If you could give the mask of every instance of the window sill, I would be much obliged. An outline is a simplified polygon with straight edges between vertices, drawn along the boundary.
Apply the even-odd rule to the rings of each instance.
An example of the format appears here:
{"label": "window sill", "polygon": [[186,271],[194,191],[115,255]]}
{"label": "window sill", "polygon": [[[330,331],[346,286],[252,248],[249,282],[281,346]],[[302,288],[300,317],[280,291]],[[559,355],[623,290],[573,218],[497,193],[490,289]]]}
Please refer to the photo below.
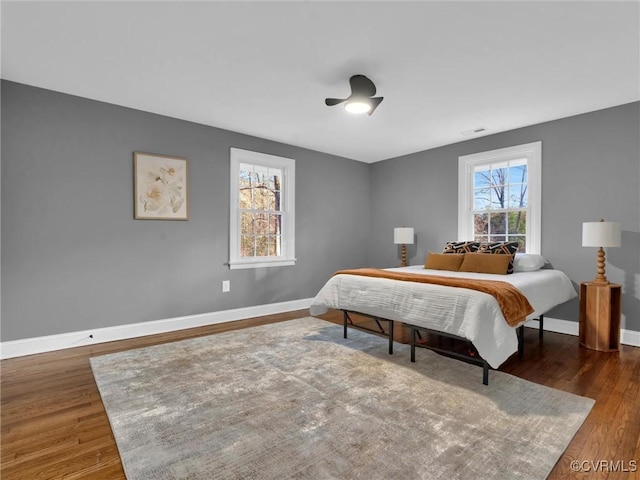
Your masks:
{"label": "window sill", "polygon": [[249,261],[229,263],[228,265],[230,270],[239,269],[246,269],[259,268],[270,267],[291,266],[295,265],[297,259],[279,259],[271,261],[265,260]]}

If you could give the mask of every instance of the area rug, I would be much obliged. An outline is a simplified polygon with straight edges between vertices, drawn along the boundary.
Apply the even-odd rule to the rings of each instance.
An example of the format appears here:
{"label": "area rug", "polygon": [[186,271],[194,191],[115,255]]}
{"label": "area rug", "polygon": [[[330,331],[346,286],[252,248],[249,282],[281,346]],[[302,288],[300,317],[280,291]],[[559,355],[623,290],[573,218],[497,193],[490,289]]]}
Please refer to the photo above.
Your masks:
{"label": "area rug", "polygon": [[348,339],[343,339],[341,326],[310,317],[92,358],[91,363],[128,480],[171,479],[407,479],[545,479],[592,408],[592,400],[525,381],[501,372],[491,371],[489,386],[482,385],[480,368],[419,348],[415,365],[410,362],[408,345],[396,344],[393,356],[387,354],[387,339],[350,329]]}

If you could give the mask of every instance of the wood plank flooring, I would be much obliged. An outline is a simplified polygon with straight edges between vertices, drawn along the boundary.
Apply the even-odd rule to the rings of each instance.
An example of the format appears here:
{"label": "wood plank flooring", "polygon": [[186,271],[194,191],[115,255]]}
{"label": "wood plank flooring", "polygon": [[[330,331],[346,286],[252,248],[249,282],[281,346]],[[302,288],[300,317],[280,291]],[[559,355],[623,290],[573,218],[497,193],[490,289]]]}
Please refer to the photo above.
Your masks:
{"label": "wood plank flooring", "polygon": [[[228,323],[5,360],[0,363],[1,374],[0,391],[1,402],[0,477],[4,480],[63,479],[125,479],[121,463],[104,408],[89,365],[89,357],[120,351],[308,316],[305,310]],[[640,348],[623,346],[619,353],[603,353],[579,347],[577,337],[546,332],[543,342],[539,342],[537,330],[525,329],[525,359],[511,358],[499,369],[534,382],[595,399],[596,403],[591,413],[553,470],[550,479],[580,478],[617,479],[640,479],[640,472],[611,472],[616,468],[630,470],[630,461],[636,461],[640,469]],[[342,312],[331,312],[321,318],[337,323],[342,323]],[[570,465],[573,460],[580,461],[589,472],[573,473]],[[612,462],[605,465],[596,462]]]}

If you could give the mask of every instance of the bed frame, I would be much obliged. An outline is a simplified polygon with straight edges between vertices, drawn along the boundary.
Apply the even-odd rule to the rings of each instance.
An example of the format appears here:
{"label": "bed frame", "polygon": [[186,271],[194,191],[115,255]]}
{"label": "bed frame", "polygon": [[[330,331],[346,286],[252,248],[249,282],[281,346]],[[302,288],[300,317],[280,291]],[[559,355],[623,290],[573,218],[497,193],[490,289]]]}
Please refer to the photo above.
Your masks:
{"label": "bed frame", "polygon": [[[473,346],[472,342],[465,338],[455,335],[402,322],[402,323],[410,328],[411,362],[415,362],[415,350],[416,346],[434,351],[438,353],[482,366],[483,370],[483,384],[488,386],[488,372],[490,367],[486,361],[479,356],[466,355],[443,348],[418,343],[415,338],[420,336],[420,332],[423,332],[439,336],[467,342],[470,348],[477,352]],[[393,354],[394,321],[392,320],[358,312],[343,309],[343,333],[345,340],[347,337],[347,331],[349,326],[353,328],[387,336],[389,339],[388,354]],[[377,330],[371,329],[360,325],[356,325],[350,317],[350,313],[366,317],[374,320],[378,328]],[[516,332],[518,341],[518,355],[521,359],[524,354],[524,324],[516,328]],[[544,315],[540,315],[538,319],[539,323],[539,339],[543,340],[543,327]],[[386,331],[381,325],[380,321],[388,322],[388,327]]]}

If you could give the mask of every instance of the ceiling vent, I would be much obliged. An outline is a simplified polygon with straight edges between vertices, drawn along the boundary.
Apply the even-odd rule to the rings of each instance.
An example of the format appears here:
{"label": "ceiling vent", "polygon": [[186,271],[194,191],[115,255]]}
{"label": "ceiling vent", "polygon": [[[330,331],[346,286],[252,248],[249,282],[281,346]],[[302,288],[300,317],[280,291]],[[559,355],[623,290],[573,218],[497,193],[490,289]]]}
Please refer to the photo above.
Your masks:
{"label": "ceiling vent", "polygon": [[483,133],[487,130],[485,127],[477,127],[477,128],[470,130],[460,132],[462,136],[468,137],[470,136],[477,135]]}

